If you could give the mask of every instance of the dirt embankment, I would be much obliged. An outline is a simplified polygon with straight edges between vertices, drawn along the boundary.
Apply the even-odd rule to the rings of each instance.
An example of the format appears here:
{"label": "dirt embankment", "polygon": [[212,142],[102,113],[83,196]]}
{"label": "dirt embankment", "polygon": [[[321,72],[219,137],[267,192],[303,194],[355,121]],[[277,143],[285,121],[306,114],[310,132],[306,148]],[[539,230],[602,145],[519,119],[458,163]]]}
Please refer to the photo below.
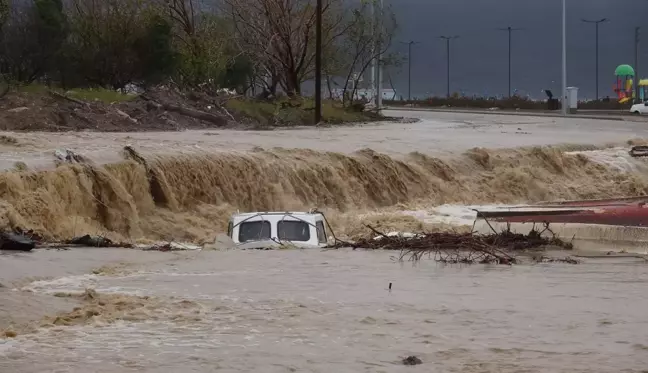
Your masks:
{"label": "dirt embankment", "polygon": [[[9,131],[90,131],[113,132],[162,131],[179,131],[187,129],[227,128],[240,129],[270,129],[277,127],[304,125],[311,125],[314,113],[310,106],[302,102],[273,102],[246,100],[229,96],[213,96],[200,92],[183,93],[167,88],[157,88],[140,95],[128,97],[124,95],[112,103],[110,99],[85,99],[73,91],[65,93],[42,88],[37,91],[24,91],[12,92],[0,99],[0,130]],[[324,123],[335,124],[367,121],[381,119],[375,115],[362,112],[352,112],[328,102],[324,112]]]}
{"label": "dirt embankment", "polygon": [[193,117],[169,110],[165,105],[175,102],[177,106],[190,110],[204,112],[208,107],[202,99],[191,100],[176,92],[158,90],[149,94],[149,96],[141,96],[115,103],[108,103],[99,100],[87,101],[75,98],[69,95],[52,91],[36,92],[12,92],[0,100],[0,129],[7,131],[78,131],[84,130],[114,132],[149,131],[170,131],[194,128],[225,127],[230,125],[224,113],[210,113],[212,121]]}

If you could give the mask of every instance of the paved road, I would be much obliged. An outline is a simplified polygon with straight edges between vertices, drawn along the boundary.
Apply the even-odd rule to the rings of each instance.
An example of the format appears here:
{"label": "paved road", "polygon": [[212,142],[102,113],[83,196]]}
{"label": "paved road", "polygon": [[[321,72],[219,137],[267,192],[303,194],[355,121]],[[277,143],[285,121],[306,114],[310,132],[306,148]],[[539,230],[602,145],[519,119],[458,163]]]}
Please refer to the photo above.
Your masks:
{"label": "paved road", "polygon": [[566,143],[581,144],[591,144],[622,143],[633,138],[648,138],[648,123],[642,122],[535,116],[423,111],[402,111],[386,110],[385,115],[421,118],[417,123],[375,123],[353,126],[340,126],[329,128],[307,128],[266,131],[203,130],[175,132],[106,133],[86,132],[48,133],[41,132],[21,133],[4,132],[0,134],[13,137],[17,140],[17,144],[0,143],[0,169],[12,167],[15,162],[24,162],[31,167],[52,167],[54,149],[70,148],[98,162],[111,162],[121,159],[119,152],[126,145],[131,145],[143,152],[164,153],[187,153],[207,151],[248,151],[256,147],[268,149],[276,147],[291,148],[305,148],[317,151],[353,152],[365,148],[389,154],[400,155],[415,151],[435,155],[452,155],[473,147],[502,148]]}
{"label": "paved road", "polygon": [[[445,108],[423,107],[399,107],[387,107],[388,110],[405,111],[410,111],[415,112],[422,111],[446,113],[461,113],[472,114],[495,115],[537,116],[544,117],[563,117],[560,112],[550,111],[537,111],[523,110],[519,111],[505,110],[489,110],[473,108]],[[580,110],[576,113],[568,115],[571,118],[590,119],[611,120],[622,120],[631,121],[648,122],[648,116],[640,116],[634,115],[626,111],[610,110]]]}

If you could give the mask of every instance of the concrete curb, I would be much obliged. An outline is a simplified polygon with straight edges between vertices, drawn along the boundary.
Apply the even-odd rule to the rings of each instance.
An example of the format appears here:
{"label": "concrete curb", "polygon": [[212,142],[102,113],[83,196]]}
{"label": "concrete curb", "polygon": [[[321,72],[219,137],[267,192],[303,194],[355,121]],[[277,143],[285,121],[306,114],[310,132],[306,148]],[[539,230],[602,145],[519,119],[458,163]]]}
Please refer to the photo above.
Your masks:
{"label": "concrete curb", "polygon": [[455,113],[475,114],[494,115],[524,116],[537,117],[547,117],[585,119],[602,120],[627,121],[638,122],[648,121],[648,118],[642,118],[637,116],[627,115],[612,115],[614,114],[600,115],[574,114],[569,114],[565,117],[560,114],[541,112],[533,112],[525,111],[516,112],[500,110],[491,111],[477,110],[455,109],[420,108],[404,107],[386,107],[382,110],[405,111],[417,111],[432,112]]}

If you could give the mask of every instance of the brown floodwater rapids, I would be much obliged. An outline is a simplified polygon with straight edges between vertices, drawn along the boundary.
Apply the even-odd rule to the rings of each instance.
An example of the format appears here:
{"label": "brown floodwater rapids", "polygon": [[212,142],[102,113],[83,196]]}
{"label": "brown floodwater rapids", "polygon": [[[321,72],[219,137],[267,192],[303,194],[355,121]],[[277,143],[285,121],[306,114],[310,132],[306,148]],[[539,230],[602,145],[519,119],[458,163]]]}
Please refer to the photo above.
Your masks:
{"label": "brown floodwater rapids", "polygon": [[[648,366],[647,265],[632,259],[587,259],[581,265],[440,266],[428,260],[415,265],[395,262],[393,253],[340,250],[320,251],[211,251],[167,253],[117,249],[76,249],[68,251],[44,250],[18,254],[0,252],[0,372],[152,372],[390,372],[411,371],[478,372],[645,372]],[[254,132],[222,131],[189,131],[177,133],[1,133],[0,143],[0,201],[0,229],[32,229],[48,238],[63,239],[82,234],[100,234],[123,241],[175,240],[205,243],[225,229],[228,215],[235,211],[323,208],[339,236],[365,234],[364,221],[383,230],[421,230],[466,224],[470,210],[453,221],[451,212],[470,204],[524,203],[547,200],[648,195],[648,160],[628,157],[626,143],[643,143],[648,134],[646,122],[420,112],[399,114],[420,117],[421,122]],[[86,157],[89,163],[55,166],[53,151],[68,148]],[[402,367],[400,359],[414,354],[424,361],[419,367]],[[129,144],[136,152],[121,152]]]}
{"label": "brown floodwater rapids", "polygon": [[[140,240],[157,239],[200,242],[212,240],[215,232],[224,230],[227,216],[238,209],[243,211],[321,208],[332,214],[390,209],[415,209],[443,204],[515,203],[557,199],[594,198],[641,195],[648,192],[646,160],[600,153],[612,143],[648,136],[648,130],[636,122],[495,116],[437,113],[411,113],[424,117],[419,123],[389,123],[365,126],[256,132],[232,131],[120,134],[90,133],[14,133],[5,135],[17,139],[8,145],[14,152],[2,153],[7,167],[10,161],[22,162],[18,168],[0,174],[0,228],[32,229],[48,238],[62,239],[81,234],[103,234],[118,240]],[[53,150],[67,147],[90,160],[93,164],[53,166]],[[121,149],[130,144],[138,154],[125,157]]]}

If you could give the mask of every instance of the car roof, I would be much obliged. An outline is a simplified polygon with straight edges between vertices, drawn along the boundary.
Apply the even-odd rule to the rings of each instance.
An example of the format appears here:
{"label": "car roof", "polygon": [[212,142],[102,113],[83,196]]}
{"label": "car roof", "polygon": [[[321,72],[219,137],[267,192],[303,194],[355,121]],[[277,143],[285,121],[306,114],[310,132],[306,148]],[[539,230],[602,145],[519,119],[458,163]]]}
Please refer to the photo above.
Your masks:
{"label": "car roof", "polygon": [[233,214],[233,216],[238,217],[247,217],[259,215],[284,215],[305,216],[321,216],[321,213],[299,212],[295,212],[287,211],[281,212],[277,211],[275,212],[250,212]]}

